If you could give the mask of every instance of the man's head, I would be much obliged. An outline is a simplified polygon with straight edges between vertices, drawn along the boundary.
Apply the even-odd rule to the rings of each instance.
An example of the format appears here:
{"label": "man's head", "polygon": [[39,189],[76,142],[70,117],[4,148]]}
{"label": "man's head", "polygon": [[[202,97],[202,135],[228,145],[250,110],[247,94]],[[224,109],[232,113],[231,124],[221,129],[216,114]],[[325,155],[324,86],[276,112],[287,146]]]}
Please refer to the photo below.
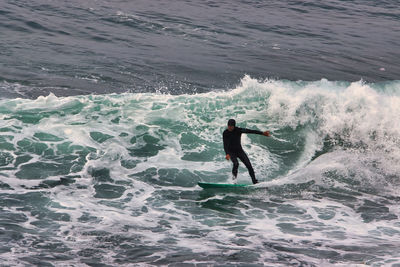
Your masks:
{"label": "man's head", "polygon": [[236,123],[234,119],[230,119],[228,122],[228,129],[229,131],[233,131],[236,125]]}

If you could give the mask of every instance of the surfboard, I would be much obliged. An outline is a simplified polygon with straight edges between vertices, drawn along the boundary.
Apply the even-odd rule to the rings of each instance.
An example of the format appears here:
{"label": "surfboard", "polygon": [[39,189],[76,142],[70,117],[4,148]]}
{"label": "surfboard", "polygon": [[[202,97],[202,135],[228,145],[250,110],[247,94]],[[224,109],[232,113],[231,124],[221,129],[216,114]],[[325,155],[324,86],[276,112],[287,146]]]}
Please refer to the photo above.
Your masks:
{"label": "surfboard", "polygon": [[251,185],[245,184],[233,184],[215,183],[210,183],[198,182],[198,185],[204,189],[227,188],[227,189],[232,188],[241,188],[246,187]]}

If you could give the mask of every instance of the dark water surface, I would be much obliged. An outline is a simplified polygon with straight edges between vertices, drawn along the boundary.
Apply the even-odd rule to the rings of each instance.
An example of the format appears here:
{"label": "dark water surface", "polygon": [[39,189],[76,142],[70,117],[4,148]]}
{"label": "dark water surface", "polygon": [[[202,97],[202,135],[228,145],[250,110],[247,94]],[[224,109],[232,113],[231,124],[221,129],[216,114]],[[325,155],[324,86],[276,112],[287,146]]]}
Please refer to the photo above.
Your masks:
{"label": "dark water surface", "polygon": [[319,80],[323,78],[342,81],[357,81],[361,79],[372,82],[398,79],[400,70],[398,42],[400,38],[400,18],[397,1],[305,1],[110,1],[45,1],[41,0],[25,1],[4,1],[0,5],[0,69],[1,95],[8,97],[35,97],[48,94],[49,90],[60,96],[93,93],[132,92],[151,92],[160,91],[173,94],[203,92],[218,89],[232,89],[246,73],[256,78],[273,78],[293,80]]}

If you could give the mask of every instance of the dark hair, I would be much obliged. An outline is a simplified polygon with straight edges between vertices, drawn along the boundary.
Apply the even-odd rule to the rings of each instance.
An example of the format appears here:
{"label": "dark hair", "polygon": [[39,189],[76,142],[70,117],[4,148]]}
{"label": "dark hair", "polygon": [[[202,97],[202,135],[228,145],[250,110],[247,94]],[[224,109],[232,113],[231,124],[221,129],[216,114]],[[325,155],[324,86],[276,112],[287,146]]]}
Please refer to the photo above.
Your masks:
{"label": "dark hair", "polygon": [[228,126],[235,126],[236,124],[235,120],[233,119],[229,119],[228,124]]}

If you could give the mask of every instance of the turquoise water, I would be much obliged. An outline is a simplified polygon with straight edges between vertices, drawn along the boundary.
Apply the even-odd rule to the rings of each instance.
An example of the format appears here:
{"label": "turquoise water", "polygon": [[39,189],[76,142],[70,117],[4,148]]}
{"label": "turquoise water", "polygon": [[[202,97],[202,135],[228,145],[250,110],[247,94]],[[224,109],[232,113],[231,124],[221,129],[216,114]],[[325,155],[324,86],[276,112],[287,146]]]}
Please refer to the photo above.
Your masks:
{"label": "turquoise water", "polygon": [[[400,263],[399,187],[400,183],[400,83],[396,81],[378,83],[317,81],[313,82],[293,82],[282,80],[255,80],[246,75],[235,89],[191,95],[173,95],[158,93],[135,93],[58,97],[51,95],[34,99],[0,99],[0,251],[3,266],[80,266],[183,265],[225,265],[314,266],[364,264],[376,266]],[[229,182],[231,166],[225,159],[222,144],[222,135],[227,119],[235,116],[239,126],[271,131],[272,136],[244,135],[242,141],[261,183],[251,190],[210,191],[201,189],[196,182]],[[247,172],[241,164],[238,183],[251,183]]]}

